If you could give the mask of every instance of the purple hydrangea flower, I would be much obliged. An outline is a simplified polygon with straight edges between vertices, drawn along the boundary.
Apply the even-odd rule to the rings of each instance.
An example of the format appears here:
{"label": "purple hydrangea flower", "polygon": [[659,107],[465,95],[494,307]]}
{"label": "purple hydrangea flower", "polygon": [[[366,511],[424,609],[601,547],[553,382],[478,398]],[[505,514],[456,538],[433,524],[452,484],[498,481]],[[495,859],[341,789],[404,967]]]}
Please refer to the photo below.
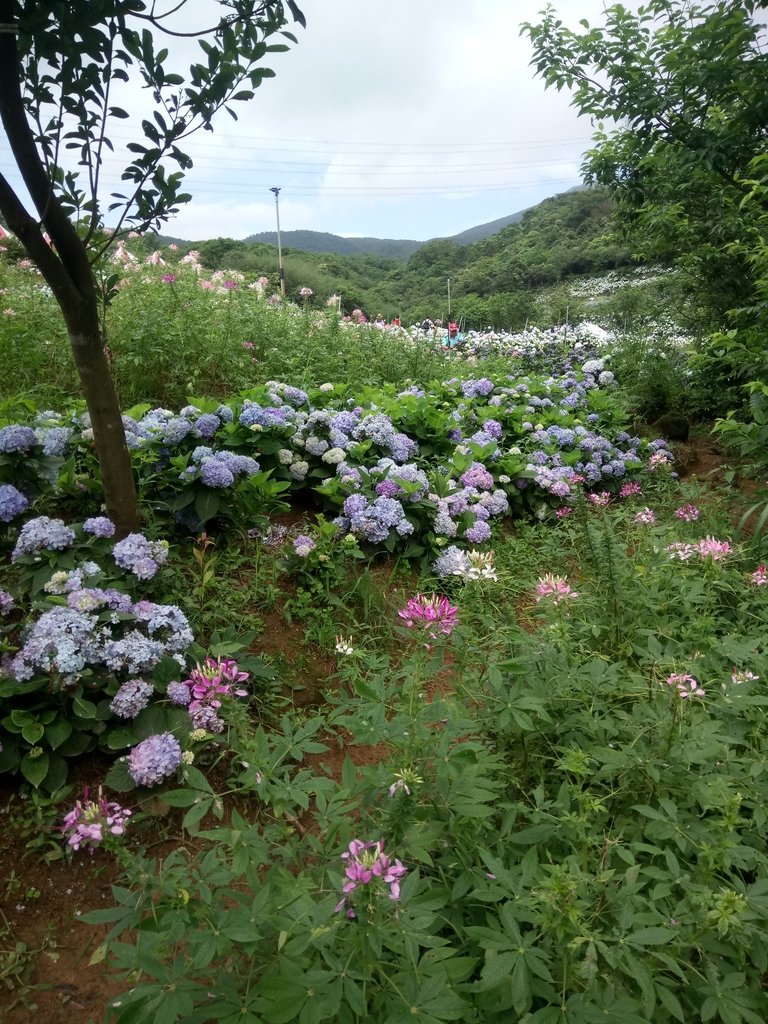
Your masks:
{"label": "purple hydrangea flower", "polygon": [[300,535],[295,538],[293,544],[294,550],[296,555],[303,558],[308,556],[312,550],[316,547],[315,541],[310,537],[306,535]]}
{"label": "purple hydrangea flower", "polygon": [[167,689],[167,696],[171,703],[180,706],[188,706],[192,698],[191,690],[189,686],[186,682],[178,681],[173,681],[168,684]]}
{"label": "purple hydrangea flower", "polygon": [[201,464],[200,469],[200,478],[203,484],[209,487],[216,487],[225,488],[231,486],[234,482],[234,475],[230,469],[221,461],[209,458],[204,460]]}
{"label": "purple hydrangea flower", "polygon": [[170,732],[152,735],[130,750],[128,770],[131,777],[137,785],[151,787],[159,784],[174,773],[181,763],[182,751],[178,741]]}
{"label": "purple hydrangea flower", "polygon": [[41,516],[24,523],[11,556],[11,562],[26,554],[36,554],[43,550],[63,550],[71,546],[75,540],[75,534],[62,520]]}
{"label": "purple hydrangea flower", "polygon": [[11,484],[0,484],[0,521],[7,523],[25,511],[29,506],[29,501],[24,494]]}
{"label": "purple hydrangea flower", "polygon": [[83,531],[100,538],[109,538],[113,536],[115,532],[115,524],[108,518],[103,516],[87,518],[83,523]]}
{"label": "purple hydrangea flower", "polygon": [[114,545],[113,556],[117,564],[122,568],[131,572],[140,579],[151,579],[166,560],[168,555],[168,543],[164,541],[150,541],[141,534],[133,533]]}
{"label": "purple hydrangea flower", "polygon": [[221,426],[221,421],[216,414],[206,413],[199,416],[195,422],[193,431],[196,436],[207,439],[212,438]]}
{"label": "purple hydrangea flower", "polygon": [[110,709],[118,717],[128,719],[134,718],[148,705],[154,690],[152,685],[137,677],[122,684],[110,703]]}
{"label": "purple hydrangea flower", "polygon": [[11,594],[4,590],[0,589],[0,615],[7,615],[15,606],[14,600]]}

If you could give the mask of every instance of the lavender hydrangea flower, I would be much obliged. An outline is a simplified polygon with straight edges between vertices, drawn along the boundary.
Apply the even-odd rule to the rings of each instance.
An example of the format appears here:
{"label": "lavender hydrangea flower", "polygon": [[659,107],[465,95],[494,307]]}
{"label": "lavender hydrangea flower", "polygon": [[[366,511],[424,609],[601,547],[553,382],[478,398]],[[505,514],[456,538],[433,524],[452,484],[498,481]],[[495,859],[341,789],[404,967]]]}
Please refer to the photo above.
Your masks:
{"label": "lavender hydrangea flower", "polygon": [[169,700],[174,704],[180,706],[188,706],[192,699],[191,689],[186,682],[178,681],[173,681],[168,684],[166,693]]}
{"label": "lavender hydrangea flower", "polygon": [[140,579],[151,579],[166,560],[168,555],[168,543],[164,541],[150,541],[141,534],[133,533],[114,545],[113,556],[117,564],[122,568],[133,573]]}
{"label": "lavender hydrangea flower", "polygon": [[100,538],[109,538],[113,536],[115,532],[115,524],[108,518],[103,516],[87,518],[83,523],[83,531]]}
{"label": "lavender hydrangea flower", "polygon": [[7,523],[25,511],[29,506],[29,501],[24,494],[11,484],[0,484],[0,521]]}
{"label": "lavender hydrangea flower", "polygon": [[231,486],[234,482],[234,475],[229,468],[220,461],[213,459],[206,459],[201,463],[200,470],[200,478],[202,483],[209,487],[216,487],[225,488]]}
{"label": "lavender hydrangea flower", "polygon": [[182,752],[178,741],[170,732],[150,736],[132,749],[128,757],[128,770],[131,777],[137,785],[148,787],[156,786],[172,775],[181,764]]}
{"label": "lavender hydrangea flower", "polygon": [[143,709],[147,707],[154,691],[153,686],[140,678],[136,678],[127,681],[120,687],[110,703],[110,710],[118,717],[128,719],[135,718]]}
{"label": "lavender hydrangea flower", "polygon": [[15,606],[14,600],[11,594],[4,590],[0,589],[0,615],[7,615]]}
{"label": "lavender hydrangea flower", "polygon": [[293,542],[294,551],[296,555],[303,558],[307,557],[316,546],[315,541],[310,537],[306,535],[298,535]]}
{"label": "lavender hydrangea flower", "polygon": [[209,413],[204,413],[198,417],[194,424],[193,433],[198,437],[206,439],[211,439],[221,426],[221,421],[217,415]]}
{"label": "lavender hydrangea flower", "polygon": [[36,555],[43,550],[63,550],[71,546],[75,540],[75,534],[62,520],[41,516],[24,523],[11,556],[12,562],[26,554]]}
{"label": "lavender hydrangea flower", "polygon": [[0,453],[29,452],[40,442],[33,428],[16,424],[0,428]]}

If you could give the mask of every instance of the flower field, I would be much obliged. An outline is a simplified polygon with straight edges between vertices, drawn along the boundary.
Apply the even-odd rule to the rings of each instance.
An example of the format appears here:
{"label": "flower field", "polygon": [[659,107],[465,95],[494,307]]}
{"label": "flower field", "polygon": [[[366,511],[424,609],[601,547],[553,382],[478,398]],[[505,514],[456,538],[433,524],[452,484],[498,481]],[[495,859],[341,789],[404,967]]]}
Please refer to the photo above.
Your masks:
{"label": "flower field", "polygon": [[[105,513],[91,433],[50,299],[29,267],[0,266],[6,311],[0,326],[0,354],[15,352],[0,409],[0,734],[6,851],[24,851],[26,860],[9,866],[0,921],[0,969],[9,1024],[33,1018],[114,1022],[273,1024],[444,1022],[567,1024],[713,1021],[760,1024],[768,1017],[767,758],[768,554],[761,531],[735,530],[746,505],[736,491],[682,472],[677,447],[631,417],[621,340],[591,324],[472,336],[458,353],[417,329],[382,329],[310,304],[270,301],[264,281],[204,273],[191,262],[136,264],[121,257],[106,333],[143,515],[141,531],[120,538]],[[82,980],[74,992],[46,984],[45,908],[23,883],[25,866],[43,862],[61,882],[78,876],[77,906],[61,896],[59,953]]]}

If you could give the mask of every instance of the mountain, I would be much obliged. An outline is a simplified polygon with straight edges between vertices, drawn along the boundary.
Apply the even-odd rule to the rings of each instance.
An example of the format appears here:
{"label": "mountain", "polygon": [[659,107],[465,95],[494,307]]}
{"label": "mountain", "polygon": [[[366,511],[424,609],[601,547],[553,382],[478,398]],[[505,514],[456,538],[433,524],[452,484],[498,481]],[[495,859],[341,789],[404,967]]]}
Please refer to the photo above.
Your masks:
{"label": "mountain", "polygon": [[[316,253],[331,253],[339,255],[357,255],[361,254],[374,255],[395,259],[406,259],[421,247],[425,242],[406,239],[386,239],[359,237],[343,237],[330,233],[307,230],[280,231],[282,247]],[[247,243],[257,243],[277,245],[277,234],[273,231],[265,231],[249,236],[243,240]]]}
{"label": "mountain", "polygon": [[[331,253],[339,255],[374,255],[387,258],[405,260],[429,242],[407,239],[386,239],[367,237],[343,237],[330,233],[307,230],[281,231],[281,243],[284,248],[316,253]],[[469,244],[489,238],[511,224],[520,222],[529,209],[525,209],[484,224],[475,226],[453,236],[439,236],[428,241],[449,241],[459,245]],[[244,242],[277,245],[277,232],[265,231],[247,237]]]}

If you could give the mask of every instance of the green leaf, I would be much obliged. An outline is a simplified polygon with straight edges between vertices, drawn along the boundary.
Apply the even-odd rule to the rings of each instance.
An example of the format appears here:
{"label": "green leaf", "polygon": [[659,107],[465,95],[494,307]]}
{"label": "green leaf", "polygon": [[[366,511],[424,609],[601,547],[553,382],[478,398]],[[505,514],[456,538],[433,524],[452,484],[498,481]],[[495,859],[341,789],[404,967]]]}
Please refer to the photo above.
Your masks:
{"label": "green leaf", "polygon": [[628,944],[632,944],[644,946],[651,945],[663,945],[675,938],[678,933],[674,929],[663,927],[647,927],[639,930],[630,934],[625,940]]}
{"label": "green leaf", "polygon": [[49,767],[49,754],[44,753],[34,757],[30,754],[25,755],[22,759],[20,766],[21,773],[27,781],[36,788],[39,787],[47,775]]}

